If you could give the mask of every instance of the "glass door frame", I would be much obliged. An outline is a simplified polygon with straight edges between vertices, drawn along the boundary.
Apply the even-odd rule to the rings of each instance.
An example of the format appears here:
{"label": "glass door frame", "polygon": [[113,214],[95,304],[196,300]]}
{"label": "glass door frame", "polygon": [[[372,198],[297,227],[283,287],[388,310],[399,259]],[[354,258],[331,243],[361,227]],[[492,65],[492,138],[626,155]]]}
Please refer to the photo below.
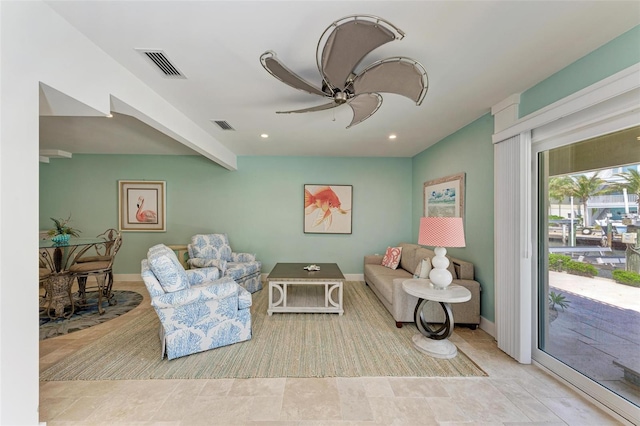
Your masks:
{"label": "glass door frame", "polygon": [[[528,181],[524,187],[520,177],[515,178],[511,185],[527,191],[525,198],[530,219],[538,218],[538,153],[553,148],[570,144],[627,128],[640,125],[640,62],[524,117],[509,122],[495,121],[492,142],[497,144],[515,137],[525,137],[531,145],[524,149],[520,159],[522,165],[529,164]],[[640,410],[634,405],[538,349],[538,267],[539,255],[538,232],[539,226],[537,220],[529,220],[526,226],[521,226],[516,233],[517,238],[530,241],[530,255],[519,256],[520,264],[528,263],[529,273],[521,276],[519,302],[530,306],[531,318],[528,319],[531,333],[527,335],[533,362],[569,383],[587,397],[623,422],[633,421],[640,425]],[[527,319],[519,316],[512,310],[506,310],[501,318],[497,318],[496,329],[504,324],[519,324]],[[496,282],[496,294],[501,286],[513,285],[513,282]],[[496,259],[501,258],[501,247],[496,247]],[[507,166],[496,162],[493,166],[497,168]],[[502,208],[498,200],[494,208]]]}
{"label": "glass door frame", "polygon": [[533,316],[532,321],[532,358],[535,363],[548,370],[579,390],[592,400],[594,404],[613,411],[620,416],[622,420],[638,422],[640,418],[640,409],[632,403],[579,372],[540,349],[540,341],[541,321],[549,320],[540,316],[542,311],[540,298],[545,294],[541,286],[547,286],[548,282],[542,282],[542,274],[548,270],[548,263],[546,255],[546,244],[540,244],[547,227],[540,224],[540,217],[547,205],[541,205],[541,201],[546,194],[540,194],[540,185],[541,165],[540,156],[552,149],[573,144],[580,141],[565,142],[561,141],[548,141],[544,143],[532,143],[531,148],[532,174],[532,197],[531,201],[532,209],[532,236],[532,265],[531,269],[533,286],[532,309]]}

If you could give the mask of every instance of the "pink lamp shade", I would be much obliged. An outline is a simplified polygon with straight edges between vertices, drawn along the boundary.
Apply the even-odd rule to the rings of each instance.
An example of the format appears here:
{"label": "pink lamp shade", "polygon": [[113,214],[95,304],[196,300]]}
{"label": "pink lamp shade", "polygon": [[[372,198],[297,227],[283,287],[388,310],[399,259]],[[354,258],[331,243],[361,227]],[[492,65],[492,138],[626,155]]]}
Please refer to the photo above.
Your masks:
{"label": "pink lamp shade", "polygon": [[463,225],[463,220],[459,217],[421,217],[420,224],[418,242],[421,245],[440,247],[466,247]]}

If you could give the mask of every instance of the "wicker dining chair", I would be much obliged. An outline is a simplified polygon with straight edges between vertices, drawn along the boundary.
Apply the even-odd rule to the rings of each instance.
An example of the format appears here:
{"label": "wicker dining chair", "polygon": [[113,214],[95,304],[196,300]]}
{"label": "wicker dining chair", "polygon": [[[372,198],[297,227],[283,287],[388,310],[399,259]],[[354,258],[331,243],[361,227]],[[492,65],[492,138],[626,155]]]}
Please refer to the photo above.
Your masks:
{"label": "wicker dining chair", "polygon": [[[102,303],[105,299],[111,307],[117,303],[114,297],[112,289],[113,285],[113,265],[116,255],[120,248],[122,243],[122,238],[121,233],[114,229],[109,229],[96,237],[105,239],[105,243],[95,245],[95,255],[87,255],[86,252],[79,252],[73,264],[68,268],[73,277],[77,279],[79,291],[78,294],[78,303],[85,306],[87,303],[86,295],[88,290],[97,290],[98,296],[98,312],[103,315],[104,311]],[[97,286],[87,288],[87,278],[91,276],[95,277]]]}
{"label": "wicker dining chair", "polygon": [[[39,303],[41,314],[45,309],[47,298],[47,282],[50,277],[52,273],[42,258],[39,258],[39,286],[40,290]],[[44,293],[41,292],[44,291]]]}

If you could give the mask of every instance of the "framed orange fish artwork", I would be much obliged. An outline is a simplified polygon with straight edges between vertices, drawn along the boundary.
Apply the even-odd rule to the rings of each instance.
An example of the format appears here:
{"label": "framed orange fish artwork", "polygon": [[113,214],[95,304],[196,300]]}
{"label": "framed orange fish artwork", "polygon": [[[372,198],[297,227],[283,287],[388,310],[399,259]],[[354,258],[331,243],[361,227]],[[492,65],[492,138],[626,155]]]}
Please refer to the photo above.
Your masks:
{"label": "framed orange fish artwork", "polygon": [[353,189],[352,185],[332,185],[304,184],[304,233],[345,234],[352,234],[352,209]]}

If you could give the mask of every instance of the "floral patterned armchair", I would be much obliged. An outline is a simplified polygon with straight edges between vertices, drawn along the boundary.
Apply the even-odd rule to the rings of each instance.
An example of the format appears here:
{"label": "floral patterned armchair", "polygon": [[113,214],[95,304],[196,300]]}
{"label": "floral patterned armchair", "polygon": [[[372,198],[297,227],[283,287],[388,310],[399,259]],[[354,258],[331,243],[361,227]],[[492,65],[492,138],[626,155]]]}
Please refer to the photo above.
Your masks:
{"label": "floral patterned armchair", "polygon": [[252,302],[251,294],[229,277],[221,277],[218,268],[204,268],[193,270],[185,270],[179,262],[173,250],[164,245],[160,244],[150,248],[145,259],[141,263],[141,275],[151,297],[151,302],[161,322],[160,333],[162,344],[162,358],[166,352],[168,360],[251,339],[252,335],[250,309]]}
{"label": "floral patterned armchair", "polygon": [[232,278],[243,287],[252,293],[262,289],[261,274],[261,262],[257,260],[255,254],[245,253],[237,253],[233,252],[230,246],[227,234],[200,234],[192,236],[190,244],[187,247],[189,255],[188,264],[190,268],[214,267],[218,268],[222,276]]}

